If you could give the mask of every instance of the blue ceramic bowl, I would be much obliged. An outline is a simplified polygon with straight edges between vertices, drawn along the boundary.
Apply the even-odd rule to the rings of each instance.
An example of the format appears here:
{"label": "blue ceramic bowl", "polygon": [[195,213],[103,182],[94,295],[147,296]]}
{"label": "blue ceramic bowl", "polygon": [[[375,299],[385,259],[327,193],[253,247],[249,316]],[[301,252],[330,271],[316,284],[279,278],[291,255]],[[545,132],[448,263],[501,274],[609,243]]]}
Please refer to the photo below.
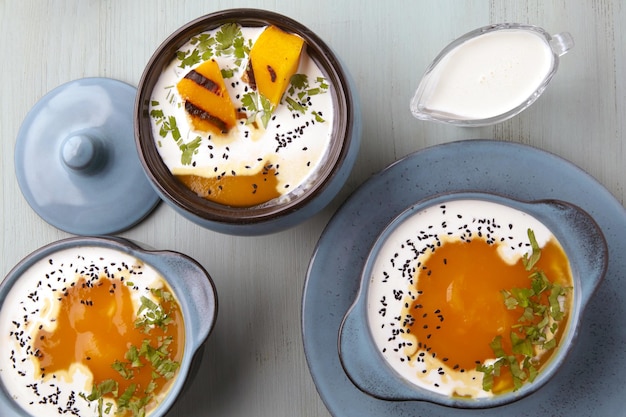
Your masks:
{"label": "blue ceramic bowl", "polygon": [[[227,234],[240,235],[259,235],[277,232],[299,224],[322,210],[338,193],[345,183],[357,157],[361,134],[361,114],[354,84],[341,62],[327,45],[313,32],[301,24],[289,18],[270,11],[251,9],[232,9],[218,12],[201,17],[180,28],[161,44],[149,61],[139,83],[135,109],[135,136],[140,160],[151,183],[161,198],[183,216],[203,227]],[[330,84],[334,109],[334,123],[329,153],[325,163],[318,170],[319,174],[314,183],[303,192],[284,201],[245,208],[240,208],[217,204],[197,195],[186,187],[173,176],[161,158],[155,143],[149,114],[151,98],[155,85],[163,71],[172,61],[178,50],[194,36],[232,22],[249,27],[274,25],[288,32],[294,33],[305,39],[308,54],[323,72]]]}
{"label": "blue ceramic bowl", "polygon": [[[608,260],[608,252],[604,236],[593,219],[581,209],[565,202],[553,200],[526,202],[514,200],[493,194],[469,192],[440,195],[415,204],[395,218],[381,234],[370,251],[361,276],[361,285],[356,299],[344,318],[340,329],[339,346],[341,363],[353,383],[361,390],[377,398],[394,401],[420,400],[457,408],[488,408],[510,403],[533,393],[549,381],[564,363],[573,346],[585,308],[604,276]],[[514,209],[533,218],[546,228],[560,243],[569,261],[573,282],[573,296],[567,325],[561,337],[559,345],[533,382],[525,382],[519,390],[477,398],[469,398],[443,394],[409,381],[383,357],[381,345],[375,341],[369,316],[377,314],[378,304],[368,302],[368,293],[372,285],[374,265],[387,241],[398,242],[394,234],[401,226],[423,214],[427,209],[440,208],[460,200],[473,200],[497,204]],[[387,316],[395,316],[395,309],[387,308]],[[487,218],[492,213],[484,213]]]}
{"label": "blue ceramic bowl", "polygon": [[[0,285],[0,312],[13,287],[19,287],[20,278],[39,261],[46,261],[54,254],[67,249],[76,249],[91,248],[116,251],[125,256],[130,256],[154,268],[161,277],[165,279],[179,301],[184,321],[185,343],[180,367],[171,387],[158,407],[148,414],[151,417],[163,416],[173,405],[186,386],[192,379],[201,359],[204,345],[214,325],[217,315],[217,297],[214,285],[207,271],[193,259],[176,252],[146,250],[129,241],[120,238],[88,237],[76,237],[55,242],[41,248],[26,257],[10,271]],[[30,415],[12,398],[3,382],[4,377],[0,382],[0,408],[3,417]]]}

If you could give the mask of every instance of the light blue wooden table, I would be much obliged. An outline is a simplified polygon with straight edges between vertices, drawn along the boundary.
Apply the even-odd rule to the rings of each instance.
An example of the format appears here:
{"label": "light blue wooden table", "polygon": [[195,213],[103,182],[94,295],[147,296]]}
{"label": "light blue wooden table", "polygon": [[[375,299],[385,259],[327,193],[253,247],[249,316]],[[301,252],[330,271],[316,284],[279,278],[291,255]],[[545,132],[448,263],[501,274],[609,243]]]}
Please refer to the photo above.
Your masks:
{"label": "light blue wooden table", "polygon": [[[333,47],[355,79],[363,107],[364,133],[360,155],[350,179],[337,199],[319,215],[296,228],[275,235],[251,238],[223,236],[195,226],[162,203],[141,225],[120,234],[156,248],[180,251],[201,262],[214,278],[220,298],[219,320],[205,351],[203,364],[193,385],[169,415],[174,416],[258,416],[262,417],[323,416],[330,415],[316,390],[305,359],[300,324],[301,299],[308,262],[323,228],[341,203],[360,183],[398,158],[430,146],[460,139],[487,138],[528,144],[559,155],[590,173],[622,203],[626,197],[626,44],[626,6],[619,0],[604,0],[580,2],[542,1],[397,1],[393,2],[317,0],[312,2],[286,1],[196,1],[160,0],[78,1],[0,0],[0,73],[3,79],[0,98],[1,217],[0,270],[2,278],[24,256],[43,245],[70,235],[49,225],[35,214],[21,194],[14,174],[13,151],[17,132],[26,113],[46,92],[67,81],[90,76],[110,77],[136,85],[151,54],[170,33],[189,21],[209,12],[235,7],[257,7],[276,11],[302,22]],[[544,95],[525,113],[494,127],[458,128],[417,121],[409,114],[408,103],[425,68],[448,42],[474,28],[498,22],[518,22],[539,25],[551,33],[570,31],[577,45],[562,58],[560,70]]]}

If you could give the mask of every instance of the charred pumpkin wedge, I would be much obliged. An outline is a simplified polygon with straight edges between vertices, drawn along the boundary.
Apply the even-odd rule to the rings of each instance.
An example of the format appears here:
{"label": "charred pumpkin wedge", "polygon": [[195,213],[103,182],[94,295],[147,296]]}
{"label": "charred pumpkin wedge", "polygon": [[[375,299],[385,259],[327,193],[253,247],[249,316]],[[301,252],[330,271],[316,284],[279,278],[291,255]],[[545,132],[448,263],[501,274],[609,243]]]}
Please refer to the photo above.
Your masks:
{"label": "charred pumpkin wedge", "polygon": [[178,91],[184,102],[185,109],[190,118],[194,129],[205,132],[211,132],[221,134],[226,133],[236,124],[236,112],[225,85],[218,63],[214,60],[209,60],[189,72],[177,84]]}
{"label": "charred pumpkin wedge", "polygon": [[300,57],[304,44],[304,39],[294,34],[288,33],[274,26],[268,26],[257,39],[250,51],[250,64],[253,74],[253,78],[259,93],[266,97],[274,107],[278,105],[292,77],[298,69]]}

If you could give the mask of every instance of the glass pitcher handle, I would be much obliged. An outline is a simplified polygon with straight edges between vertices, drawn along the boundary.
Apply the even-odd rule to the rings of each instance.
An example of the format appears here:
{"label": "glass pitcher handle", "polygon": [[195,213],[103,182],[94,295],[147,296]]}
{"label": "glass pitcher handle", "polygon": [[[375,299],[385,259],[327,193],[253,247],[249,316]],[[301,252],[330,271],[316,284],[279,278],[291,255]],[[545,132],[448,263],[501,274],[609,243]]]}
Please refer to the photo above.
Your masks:
{"label": "glass pitcher handle", "polygon": [[574,45],[574,41],[572,35],[568,32],[564,32],[553,35],[551,40],[549,42],[551,48],[556,55],[561,56],[568,52]]}

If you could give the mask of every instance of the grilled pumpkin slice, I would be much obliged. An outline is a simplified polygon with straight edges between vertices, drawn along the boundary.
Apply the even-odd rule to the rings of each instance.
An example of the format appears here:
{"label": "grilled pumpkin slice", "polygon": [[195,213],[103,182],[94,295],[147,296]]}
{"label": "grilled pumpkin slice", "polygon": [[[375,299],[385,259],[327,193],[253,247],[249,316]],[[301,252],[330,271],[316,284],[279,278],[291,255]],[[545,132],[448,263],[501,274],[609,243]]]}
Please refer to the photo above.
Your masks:
{"label": "grilled pumpkin slice", "polygon": [[214,60],[208,60],[189,72],[177,83],[177,89],[184,102],[185,109],[191,120],[193,128],[198,131],[222,134],[226,133],[236,124],[236,112],[225,85],[218,63]]}
{"label": "grilled pumpkin slice", "polygon": [[252,69],[254,81],[259,92],[269,100],[274,107],[278,105],[292,77],[298,69],[300,57],[305,41],[297,35],[288,33],[274,26],[268,26],[257,39],[251,49],[249,63]]}

